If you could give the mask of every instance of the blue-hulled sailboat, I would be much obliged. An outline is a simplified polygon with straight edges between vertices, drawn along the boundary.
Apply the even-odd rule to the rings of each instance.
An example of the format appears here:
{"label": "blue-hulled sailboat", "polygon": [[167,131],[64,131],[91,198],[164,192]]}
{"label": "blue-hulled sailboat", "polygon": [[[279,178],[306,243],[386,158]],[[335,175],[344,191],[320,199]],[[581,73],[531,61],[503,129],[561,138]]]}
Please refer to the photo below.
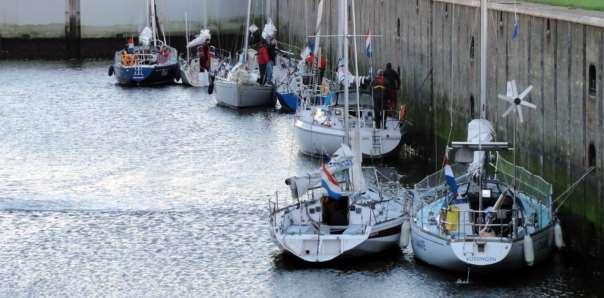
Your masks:
{"label": "blue-hulled sailboat", "polygon": [[114,62],[109,69],[109,75],[115,75],[117,82],[121,85],[152,85],[172,83],[180,78],[180,74],[177,50],[166,43],[165,36],[162,31],[157,17],[155,0],[150,0],[148,9],[149,11],[147,25],[142,31],[139,36],[139,44],[135,46],[133,38],[129,38],[127,48],[122,50],[116,51],[114,58]]}

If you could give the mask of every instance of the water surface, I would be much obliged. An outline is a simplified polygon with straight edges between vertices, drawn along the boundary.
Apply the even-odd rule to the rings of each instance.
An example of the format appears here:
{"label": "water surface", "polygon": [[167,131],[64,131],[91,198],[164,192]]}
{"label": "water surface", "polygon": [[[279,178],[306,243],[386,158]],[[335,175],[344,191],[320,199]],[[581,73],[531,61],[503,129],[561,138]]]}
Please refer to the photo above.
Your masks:
{"label": "water surface", "polygon": [[[0,62],[0,240],[0,297],[45,296],[279,296],[290,297],[489,296],[590,296],[600,294],[600,270],[567,254],[557,254],[547,263],[524,271],[488,277],[473,275],[469,285],[456,283],[464,274],[444,272],[414,260],[412,253],[395,250],[382,255],[360,260],[345,260],[325,265],[308,265],[280,253],[270,239],[267,220],[267,201],[278,189],[285,198],[284,178],[316,167],[319,161],[298,155],[293,136],[293,117],[270,108],[239,112],[217,107],[214,99],[200,90],[178,86],[147,88],[125,88],[114,85],[113,78],[106,77],[108,62]],[[417,180],[422,164],[395,164],[410,181]]]}

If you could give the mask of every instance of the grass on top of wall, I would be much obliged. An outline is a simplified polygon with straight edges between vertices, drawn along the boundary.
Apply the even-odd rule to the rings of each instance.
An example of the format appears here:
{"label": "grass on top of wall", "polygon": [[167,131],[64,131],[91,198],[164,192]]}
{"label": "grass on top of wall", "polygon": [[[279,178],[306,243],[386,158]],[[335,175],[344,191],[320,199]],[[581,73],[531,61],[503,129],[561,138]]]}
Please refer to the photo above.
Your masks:
{"label": "grass on top of wall", "polygon": [[560,6],[583,9],[592,10],[604,11],[604,0],[525,0],[530,2]]}

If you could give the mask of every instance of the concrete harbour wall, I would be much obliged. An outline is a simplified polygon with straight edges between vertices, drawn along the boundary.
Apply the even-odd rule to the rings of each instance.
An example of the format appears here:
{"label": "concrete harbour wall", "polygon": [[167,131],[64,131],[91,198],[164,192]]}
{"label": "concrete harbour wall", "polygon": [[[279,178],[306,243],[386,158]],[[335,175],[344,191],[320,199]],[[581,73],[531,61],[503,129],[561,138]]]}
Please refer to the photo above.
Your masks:
{"label": "concrete harbour wall", "polygon": [[[42,2],[31,0],[0,0],[0,58],[58,58],[103,57],[110,58],[115,49],[123,46],[127,36],[137,36],[145,25],[145,7],[148,0],[119,1],[115,0],[51,0]],[[234,47],[239,41],[247,6],[242,1],[236,0],[156,0],[158,15],[169,43],[179,48],[184,47],[185,13],[188,14],[191,34],[197,33],[206,24],[212,29],[214,42],[230,48]],[[265,10],[265,1],[254,1],[252,16],[259,17]]]}

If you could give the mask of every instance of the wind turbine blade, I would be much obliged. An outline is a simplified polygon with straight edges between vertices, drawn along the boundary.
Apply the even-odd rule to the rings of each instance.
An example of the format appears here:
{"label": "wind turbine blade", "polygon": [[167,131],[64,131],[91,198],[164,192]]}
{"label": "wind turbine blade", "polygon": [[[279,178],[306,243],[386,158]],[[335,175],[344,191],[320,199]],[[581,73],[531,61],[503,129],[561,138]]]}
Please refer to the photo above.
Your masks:
{"label": "wind turbine blade", "polygon": [[513,93],[512,81],[508,81],[507,84],[506,94],[508,97],[512,97],[514,96]]}
{"label": "wind turbine blade", "polygon": [[521,105],[532,109],[536,109],[537,107],[537,106],[529,102],[523,100],[522,102],[521,100]]}
{"label": "wind turbine blade", "polygon": [[522,108],[518,105],[515,107],[517,108],[518,116],[520,123],[523,123],[524,121],[523,117]]}
{"label": "wind turbine blade", "polygon": [[512,93],[513,94],[512,97],[517,98],[518,96],[518,94],[516,82],[517,81],[513,80],[511,81]]}
{"label": "wind turbine blade", "polygon": [[502,116],[504,118],[514,110],[515,106],[516,105],[511,105],[504,113]]}
{"label": "wind turbine blade", "polygon": [[503,95],[498,95],[498,98],[502,100],[506,101],[510,103],[513,103],[513,98]]}
{"label": "wind turbine blade", "polygon": [[524,99],[533,88],[533,86],[531,85],[519,95],[519,98]]}

